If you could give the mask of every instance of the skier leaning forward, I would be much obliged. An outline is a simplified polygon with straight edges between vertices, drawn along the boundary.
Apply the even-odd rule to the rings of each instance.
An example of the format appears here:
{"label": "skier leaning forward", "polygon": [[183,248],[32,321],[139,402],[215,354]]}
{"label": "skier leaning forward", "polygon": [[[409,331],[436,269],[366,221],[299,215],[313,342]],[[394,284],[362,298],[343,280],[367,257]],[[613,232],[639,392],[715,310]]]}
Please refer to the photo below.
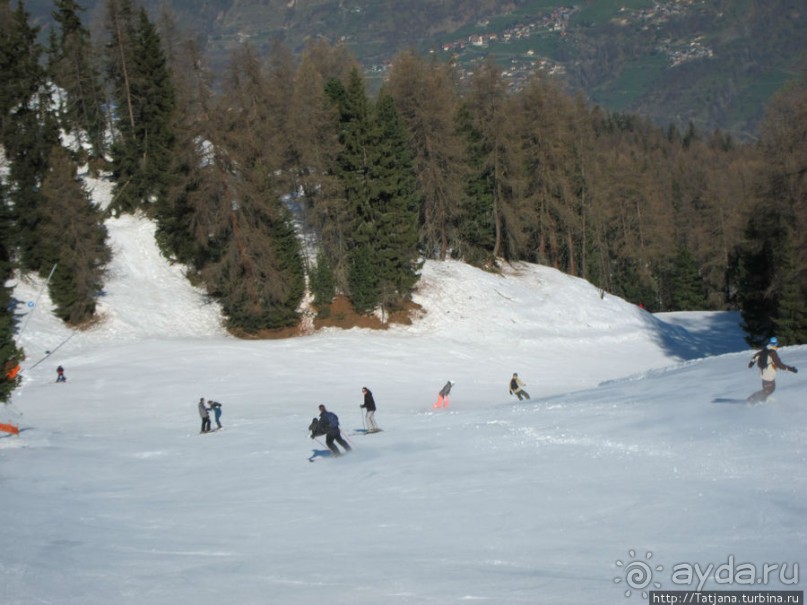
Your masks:
{"label": "skier leaning forward", "polygon": [[[338,418],[333,412],[328,411],[324,405],[319,405],[320,416],[318,429],[326,435],[326,445],[336,457],[342,454],[336,446],[334,442],[338,443],[345,449],[345,453],[352,450],[346,441],[342,438]],[[312,431],[312,440],[316,435],[317,431]]]}
{"label": "skier leaning forward", "polygon": [[755,365],[760,366],[760,371],[762,383],[762,389],[754,393],[747,398],[747,402],[751,404],[763,402],[774,392],[777,369],[789,371],[796,374],[798,371],[795,367],[784,364],[781,360],[777,352],[778,344],[778,338],[772,337],[766,347],[756,353],[750,361],[747,367],[751,368]]}

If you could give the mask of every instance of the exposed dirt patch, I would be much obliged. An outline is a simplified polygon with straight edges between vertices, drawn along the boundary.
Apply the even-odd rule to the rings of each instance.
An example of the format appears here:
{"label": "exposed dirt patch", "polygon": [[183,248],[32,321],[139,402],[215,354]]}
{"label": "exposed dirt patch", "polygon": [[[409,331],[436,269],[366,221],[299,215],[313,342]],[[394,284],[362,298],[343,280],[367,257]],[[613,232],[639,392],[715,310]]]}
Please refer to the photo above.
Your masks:
{"label": "exposed dirt patch", "polygon": [[[385,330],[391,325],[411,325],[414,318],[423,313],[422,307],[414,302],[409,301],[400,309],[388,314],[386,323],[377,315],[368,315],[356,313],[345,296],[337,296],[331,304],[319,309],[313,321],[315,331],[328,327],[334,327],[348,329],[355,327],[379,330]],[[234,337],[248,340],[279,339],[301,336],[305,334],[301,323],[295,326],[276,330],[262,330],[256,333],[247,333],[241,330],[229,330]]]}

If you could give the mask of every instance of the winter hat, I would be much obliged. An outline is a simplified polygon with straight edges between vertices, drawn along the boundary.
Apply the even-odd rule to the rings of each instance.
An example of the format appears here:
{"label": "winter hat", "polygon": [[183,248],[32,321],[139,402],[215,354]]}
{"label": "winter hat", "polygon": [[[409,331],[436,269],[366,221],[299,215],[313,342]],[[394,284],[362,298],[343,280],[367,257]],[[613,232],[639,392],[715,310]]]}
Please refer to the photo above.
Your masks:
{"label": "winter hat", "polygon": [[769,345],[774,347],[778,346],[778,340],[776,336],[770,338]]}

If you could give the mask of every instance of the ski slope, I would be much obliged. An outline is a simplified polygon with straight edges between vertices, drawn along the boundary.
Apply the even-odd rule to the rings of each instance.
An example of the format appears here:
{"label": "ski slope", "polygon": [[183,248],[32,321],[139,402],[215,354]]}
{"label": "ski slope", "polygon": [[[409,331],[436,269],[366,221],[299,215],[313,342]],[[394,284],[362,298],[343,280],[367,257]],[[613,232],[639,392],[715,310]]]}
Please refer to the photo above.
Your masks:
{"label": "ski slope", "polygon": [[[0,437],[0,513],[3,523],[0,575],[3,604],[115,605],[402,604],[576,604],[641,602],[649,589],[748,589],[738,574],[716,574],[717,566],[736,561],[761,570],[753,589],[805,590],[807,419],[804,374],[780,374],[774,399],[763,406],[711,402],[714,398],[741,399],[760,387],[734,313],[694,313],[653,316],[576,278],[536,265],[517,265],[496,276],[456,262],[426,262],[416,300],[424,311],[415,323],[382,331],[330,329],[307,337],[268,341],[234,340],[221,327],[219,310],[156,253],[152,224],[140,217],[124,217],[108,221],[115,256],[102,300],[102,322],[75,334],[54,319],[40,280],[16,280],[19,341],[25,348],[24,381],[3,413],[22,427],[19,437]],[[355,450],[347,457],[328,459],[322,442],[309,439],[306,428],[322,402],[338,415]],[[201,396],[222,402],[224,431],[200,436],[196,403]],[[361,386],[373,390],[383,433],[362,436]],[[520,402],[506,392],[510,374],[518,371],[533,399]],[[780,349],[784,362],[807,369],[807,346]],[[456,381],[448,410],[432,410],[438,389],[449,379]],[[687,586],[672,573],[687,567],[711,571]],[[638,582],[628,569],[649,562],[649,582]],[[66,368],[67,384],[54,384],[58,364]],[[763,578],[765,564],[781,566]]]}

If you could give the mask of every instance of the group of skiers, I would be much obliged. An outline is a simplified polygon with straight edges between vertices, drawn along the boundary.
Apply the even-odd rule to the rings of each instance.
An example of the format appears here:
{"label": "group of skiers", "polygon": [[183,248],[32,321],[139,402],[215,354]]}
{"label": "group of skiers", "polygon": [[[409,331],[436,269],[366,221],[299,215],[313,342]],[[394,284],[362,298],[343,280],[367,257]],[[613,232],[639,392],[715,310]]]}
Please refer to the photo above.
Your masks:
{"label": "group of skiers", "polygon": [[[761,370],[762,389],[747,398],[749,404],[764,402],[775,390],[775,380],[777,369],[797,373],[797,368],[784,364],[779,356],[777,351],[779,344],[777,337],[772,337],[764,348],[755,353],[748,365],[749,368],[756,366]],[[319,416],[314,418],[309,427],[311,439],[324,435],[328,449],[336,456],[351,451],[351,445],[342,437],[338,416],[327,409],[325,405],[319,404]],[[200,398],[198,408],[202,422],[201,433],[211,432],[210,411],[213,411],[217,429],[223,428],[220,421],[221,413],[221,403]],[[362,387],[363,401],[360,406],[365,412],[365,429],[368,434],[381,431],[375,420],[376,404],[372,392],[366,387]],[[530,394],[523,388],[527,385],[522,381],[517,373],[513,373],[508,384],[508,392],[520,399],[530,399]],[[434,408],[447,408],[449,404],[449,396],[455,381],[449,380],[438,393]],[[337,444],[343,447],[344,452],[339,451]]]}

